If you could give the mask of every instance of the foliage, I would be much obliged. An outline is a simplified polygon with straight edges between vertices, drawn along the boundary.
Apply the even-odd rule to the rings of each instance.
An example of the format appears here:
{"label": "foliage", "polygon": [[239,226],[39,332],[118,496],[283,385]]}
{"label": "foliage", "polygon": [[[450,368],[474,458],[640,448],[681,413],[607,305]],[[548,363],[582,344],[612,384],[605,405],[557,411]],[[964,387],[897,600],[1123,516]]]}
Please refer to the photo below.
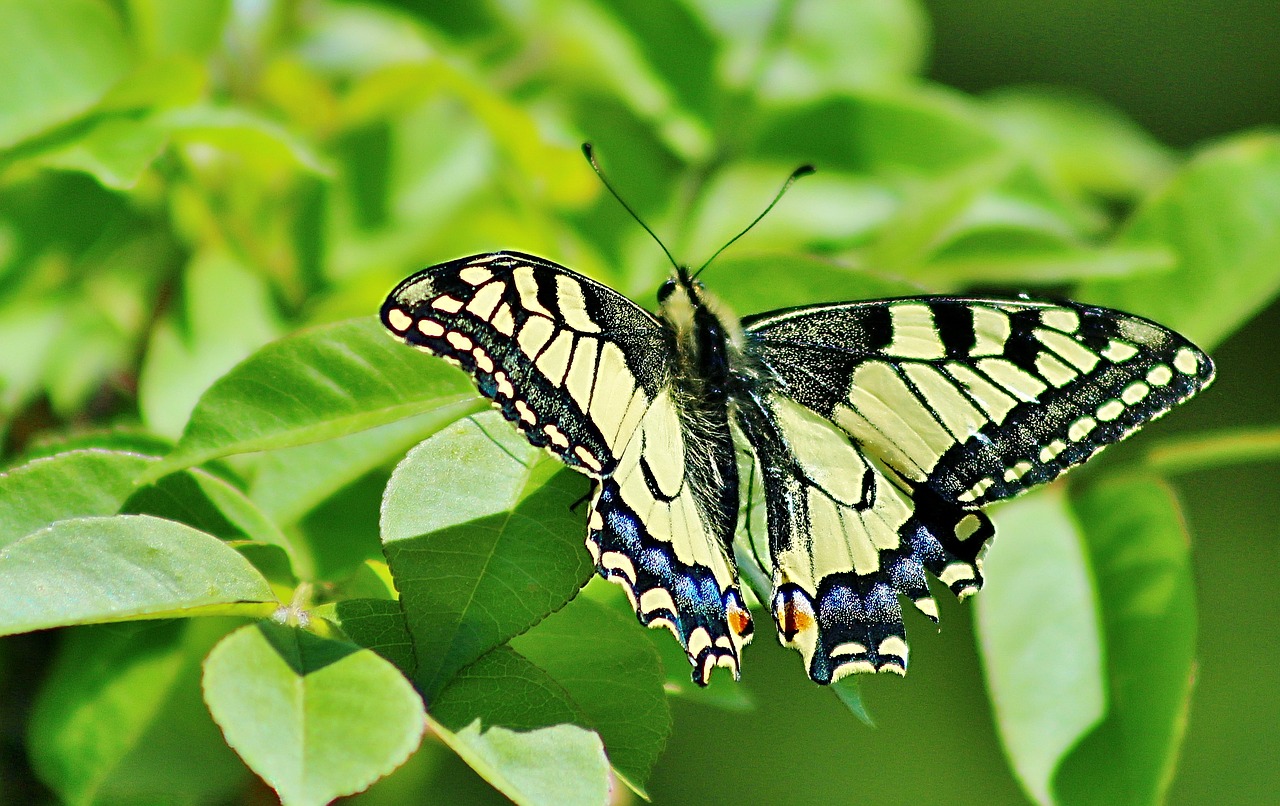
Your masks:
{"label": "foliage", "polygon": [[[643,797],[672,730],[672,702],[699,702],[688,714],[752,708],[761,697],[720,681],[696,691],[669,637],[643,632],[614,588],[591,583],[578,500],[587,487],[493,417],[461,373],[385,339],[372,315],[392,284],[418,266],[497,247],[541,253],[647,300],[667,271],[663,255],[600,188],[576,149],[591,139],[614,183],[677,255],[702,260],[755,215],[790,169],[808,161],[820,169],[703,276],[741,314],[807,302],[983,288],[1062,294],[1151,316],[1212,349],[1280,291],[1280,136],[1245,132],[1182,156],[1162,146],[1116,110],[1080,94],[1018,89],[975,98],[922,79],[926,21],[913,2],[621,0],[475,4],[106,0],[10,0],[0,6],[0,417],[7,471],[0,479],[0,635],[66,628],[0,644],[0,704],[33,699],[20,786],[79,803],[224,800],[253,786],[250,769],[288,804],[324,803],[401,769],[360,798],[398,803],[466,780],[443,746],[516,803],[602,803],[619,781]],[[1226,432],[1134,451],[999,510],[986,590],[977,598],[978,647],[1002,748],[1025,795],[1036,803],[1160,802],[1172,778],[1191,697],[1196,620],[1187,531],[1161,470],[1258,454],[1254,435]],[[862,800],[955,799],[904,771],[860,770],[855,780],[886,780]],[[737,782],[782,773],[776,756],[713,771],[715,792],[752,800]],[[823,704],[866,717],[857,687],[846,684]],[[678,729],[717,743],[689,717]]]}

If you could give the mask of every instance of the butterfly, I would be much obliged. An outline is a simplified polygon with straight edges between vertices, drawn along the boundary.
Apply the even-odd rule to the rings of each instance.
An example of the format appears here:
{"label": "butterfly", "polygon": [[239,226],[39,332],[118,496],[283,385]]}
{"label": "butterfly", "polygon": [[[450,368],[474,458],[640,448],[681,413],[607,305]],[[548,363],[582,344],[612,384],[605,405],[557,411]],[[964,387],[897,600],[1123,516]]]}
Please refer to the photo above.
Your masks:
{"label": "butterfly", "polygon": [[908,649],[901,608],[903,598],[935,622],[939,613],[925,578],[931,574],[962,599],[982,585],[982,557],[995,529],[981,507],[1044,484],[1206,387],[1214,376],[1212,360],[1179,334],[1138,316],[1073,302],[931,296],[811,305],[737,319],[686,268],[678,266],[658,292],[659,313],[652,314],[616,291],[552,261],[510,250],[455,259],[420,271],[400,283],[381,306],[381,321],[395,338],[460,366],[526,439],[595,481],[585,542],[600,575],[621,585],[642,624],[670,629],[685,650],[695,683],[706,685],[717,666],[739,675],[742,650],[755,633],[732,548],[743,507],[739,451],[748,453],[762,485],[772,590],[765,603],[781,642],[800,651],[809,677],[822,685],[856,672],[906,672]]}

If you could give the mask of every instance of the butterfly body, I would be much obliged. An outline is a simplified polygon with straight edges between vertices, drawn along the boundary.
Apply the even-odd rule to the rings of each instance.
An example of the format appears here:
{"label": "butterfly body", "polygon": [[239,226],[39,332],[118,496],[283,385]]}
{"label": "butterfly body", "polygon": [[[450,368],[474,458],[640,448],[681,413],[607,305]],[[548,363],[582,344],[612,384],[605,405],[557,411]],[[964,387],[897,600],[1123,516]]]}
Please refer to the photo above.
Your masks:
{"label": "butterfly body", "polygon": [[466,257],[423,270],[401,283],[382,306],[382,322],[396,337],[459,364],[525,437],[597,481],[586,540],[600,574],[622,585],[641,623],[669,628],[686,650],[696,681],[704,685],[717,665],[738,674],[742,649],[755,630],[741,590],[732,546],[743,509],[738,453],[747,452],[762,481],[772,593],[766,603],[782,641],[801,652],[810,678],[825,684],[856,671],[906,671],[907,645],[900,607],[902,597],[935,621],[938,613],[925,577],[933,575],[961,598],[980,588],[982,554],[994,530],[980,507],[1048,481],[1208,385],[1213,371],[1210,359],[1178,335],[1136,316],[1074,303],[928,297],[810,306],[737,319],[682,268],[661,289],[656,317],[607,287],[551,262],[512,251]]}

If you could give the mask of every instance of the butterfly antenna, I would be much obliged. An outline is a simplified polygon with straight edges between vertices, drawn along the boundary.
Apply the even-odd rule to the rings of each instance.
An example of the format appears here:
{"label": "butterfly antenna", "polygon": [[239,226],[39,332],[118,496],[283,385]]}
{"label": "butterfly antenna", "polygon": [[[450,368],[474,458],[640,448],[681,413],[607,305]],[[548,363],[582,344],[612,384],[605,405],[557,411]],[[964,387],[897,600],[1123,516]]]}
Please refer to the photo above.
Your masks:
{"label": "butterfly antenna", "polygon": [[653,239],[660,247],[667,256],[673,267],[679,270],[679,266],[668,249],[654,232],[626,202],[608,180],[595,159],[593,146],[588,142],[582,144],[582,150],[586,158],[601,181],[614,197],[633,218]]}
{"label": "butterfly antenna", "polygon": [[806,164],[799,167],[792,172],[774,198],[759,216],[754,219],[750,224],[716,251],[692,276],[696,278],[715,258],[748,232],[773,209],[783,196],[798,179],[816,172],[815,168],[811,165]]}

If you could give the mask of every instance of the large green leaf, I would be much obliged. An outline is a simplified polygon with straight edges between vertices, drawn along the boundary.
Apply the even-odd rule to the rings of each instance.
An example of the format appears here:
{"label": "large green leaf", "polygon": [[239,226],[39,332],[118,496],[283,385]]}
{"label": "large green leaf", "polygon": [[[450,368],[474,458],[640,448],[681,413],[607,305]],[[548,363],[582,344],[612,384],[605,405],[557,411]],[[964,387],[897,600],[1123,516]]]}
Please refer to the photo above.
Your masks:
{"label": "large green leaf", "polygon": [[387,486],[382,509],[382,539],[418,656],[417,684],[430,698],[455,672],[563,606],[591,576],[591,559],[583,547],[584,515],[570,511],[585,489],[584,479],[523,440],[497,413],[486,413],[454,424],[416,447],[397,468]]}
{"label": "large green leaf", "polygon": [[1157,276],[1094,280],[1081,286],[1076,294],[1083,300],[1141,314],[1180,331],[1207,349],[1213,347],[1268,304],[1280,289],[1280,136],[1269,134],[1242,135],[1205,150],[1182,168],[1166,188],[1144,201],[1117,239],[1124,246],[1161,246],[1172,250],[1176,258],[1173,269]]}
{"label": "large green leaf", "polygon": [[199,608],[237,603],[270,603],[276,601],[265,579],[246,559],[219,539],[184,525],[144,515],[65,519],[21,538],[0,549],[0,635],[67,625],[177,615]]}
{"label": "large green leaf", "polygon": [[319,804],[362,790],[400,765],[418,745],[426,725],[422,700],[394,666],[370,651],[270,622],[240,629],[220,642],[204,663],[204,697],[229,744],[251,768],[276,790],[285,806]]}
{"label": "large green leaf", "polygon": [[453,411],[459,416],[484,406],[465,374],[392,341],[373,318],[338,323],[299,332],[264,347],[214,383],[200,399],[174,452],[147,475],[151,478],[219,456],[298,445],[328,439],[429,411]]}
{"label": "large green leaf", "polygon": [[177,791],[193,802],[222,801],[232,797],[248,776],[243,766],[226,745],[199,697],[199,662],[229,626],[227,620],[198,619],[77,628],[65,635],[33,709],[28,735],[29,752],[41,779],[67,803],[127,803],[167,801]]}
{"label": "large green leaf", "polygon": [[1101,603],[1103,627],[1106,637],[1110,708],[1105,720],[1064,760],[1054,784],[1063,802],[1152,806],[1165,802],[1190,707],[1196,641],[1195,581],[1191,573],[1189,542],[1178,502],[1165,484],[1155,479],[1123,477],[1100,482],[1072,501],[1072,509],[1085,535]]}
{"label": "large green leaf", "polygon": [[157,459],[132,453],[99,449],[82,449],[69,451],[31,461],[0,476],[0,549],[30,533],[56,521],[74,517],[114,515],[135,491],[134,480]]}
{"label": "large green leaf", "polygon": [[663,690],[664,673],[657,653],[633,617],[620,615],[591,601],[580,598],[533,629],[511,640],[512,648],[545,671],[561,685],[589,722],[584,725],[600,733],[610,762],[621,778],[643,795],[643,787],[671,731],[671,716]]}
{"label": "large green leaf", "polygon": [[8,0],[0,5],[0,112],[0,148],[5,148],[79,116],[91,108],[129,68],[128,46],[118,20],[108,4],[86,0]]}
{"label": "large green leaf", "polygon": [[99,120],[86,131],[69,142],[60,144],[34,156],[33,162],[39,165],[68,170],[79,170],[91,175],[106,187],[116,190],[133,189],[167,144],[168,134],[164,128],[147,119],[138,120],[112,117]]}
{"label": "large green leaf", "polygon": [[456,408],[446,407],[402,420],[322,442],[286,448],[266,453],[258,462],[249,493],[256,503],[280,523],[294,523],[332,495],[371,471],[404,456],[413,446],[459,418]]}
{"label": "large green leaf", "polygon": [[1051,780],[1063,757],[1104,716],[1107,695],[1099,615],[1085,547],[1060,486],[1003,505],[994,514],[998,535],[984,562],[985,589],[976,597],[979,646],[999,736],[1018,780],[1030,796],[1041,805],[1055,803]]}

